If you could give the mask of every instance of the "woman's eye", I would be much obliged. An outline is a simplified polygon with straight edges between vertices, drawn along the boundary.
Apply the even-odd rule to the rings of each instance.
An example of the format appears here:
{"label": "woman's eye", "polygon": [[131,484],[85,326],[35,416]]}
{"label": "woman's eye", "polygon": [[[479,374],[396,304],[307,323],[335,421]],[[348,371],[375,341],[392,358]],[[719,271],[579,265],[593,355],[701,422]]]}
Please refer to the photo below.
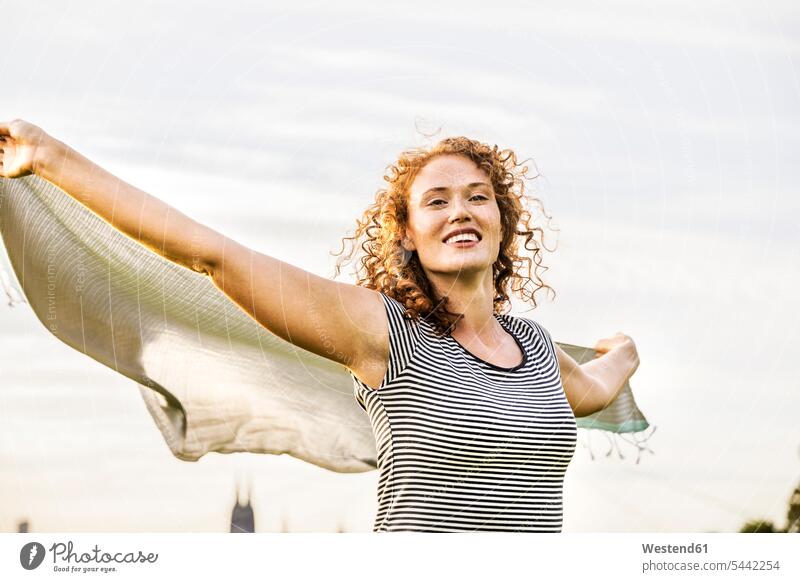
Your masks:
{"label": "woman's eye", "polygon": [[[444,204],[448,203],[444,200],[440,199],[436,199],[428,203],[428,205],[433,205]],[[471,199],[475,199],[476,198],[484,200],[489,200],[489,197],[483,194],[476,194],[471,197]]]}

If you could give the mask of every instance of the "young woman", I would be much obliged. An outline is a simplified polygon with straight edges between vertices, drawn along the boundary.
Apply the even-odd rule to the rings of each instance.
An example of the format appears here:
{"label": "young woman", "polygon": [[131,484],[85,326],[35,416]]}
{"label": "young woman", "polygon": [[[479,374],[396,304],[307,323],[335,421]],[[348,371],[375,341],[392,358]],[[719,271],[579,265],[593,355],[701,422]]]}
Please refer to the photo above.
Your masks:
{"label": "young woman", "polygon": [[[542,229],[530,227],[531,214],[524,208],[525,167],[517,163],[515,153],[462,137],[444,139],[431,149],[405,151],[384,178],[389,186],[379,191],[351,239],[364,249],[359,282],[353,285],[325,279],[246,247],[197,222],[154,197],[118,179],[34,125],[20,120],[0,124],[0,177],[13,178],[35,173],[57,186],[125,234],[169,260],[212,278],[213,284],[270,332],[304,349],[344,365],[353,377],[358,401],[368,414],[374,428],[380,474],[375,531],[560,531],[563,517],[562,498],[563,478],[577,443],[575,417],[588,416],[610,404],[639,365],[633,340],[621,332],[595,344],[601,356],[580,366],[554,343],[548,332],[534,320],[502,314],[512,290],[533,302],[536,290],[547,287],[540,279]],[[533,258],[517,255],[520,241]],[[518,272],[527,263],[528,277]]]}

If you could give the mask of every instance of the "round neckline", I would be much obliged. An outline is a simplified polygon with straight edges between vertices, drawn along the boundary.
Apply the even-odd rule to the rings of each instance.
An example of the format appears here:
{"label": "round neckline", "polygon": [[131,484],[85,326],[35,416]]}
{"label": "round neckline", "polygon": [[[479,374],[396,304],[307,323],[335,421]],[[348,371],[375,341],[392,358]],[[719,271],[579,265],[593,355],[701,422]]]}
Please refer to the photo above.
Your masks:
{"label": "round neckline", "polygon": [[503,328],[515,341],[519,347],[523,357],[521,362],[515,366],[511,367],[502,367],[482,359],[472,353],[463,346],[450,334],[446,336],[462,350],[466,355],[479,362],[496,370],[508,372],[515,371],[523,367],[528,362],[528,353],[519,339],[511,330],[501,315],[493,314],[496,320],[500,323]]}

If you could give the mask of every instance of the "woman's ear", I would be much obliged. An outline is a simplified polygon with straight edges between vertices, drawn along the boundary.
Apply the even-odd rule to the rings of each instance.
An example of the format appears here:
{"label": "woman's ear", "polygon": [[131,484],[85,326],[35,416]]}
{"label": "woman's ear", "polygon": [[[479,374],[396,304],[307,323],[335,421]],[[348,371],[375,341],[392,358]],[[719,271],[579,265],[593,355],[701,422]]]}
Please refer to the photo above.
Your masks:
{"label": "woman's ear", "polygon": [[413,242],[407,237],[403,236],[401,240],[401,244],[404,249],[410,252],[415,250],[415,246]]}

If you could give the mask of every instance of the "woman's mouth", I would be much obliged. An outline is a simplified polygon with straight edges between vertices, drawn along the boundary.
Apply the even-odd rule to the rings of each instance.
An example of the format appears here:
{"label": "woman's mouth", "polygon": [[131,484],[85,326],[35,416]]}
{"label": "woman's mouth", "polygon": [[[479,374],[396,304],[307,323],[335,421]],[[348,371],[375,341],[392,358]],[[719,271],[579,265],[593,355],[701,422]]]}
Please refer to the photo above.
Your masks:
{"label": "woman's mouth", "polygon": [[461,241],[448,243],[444,243],[448,246],[459,248],[468,248],[473,247],[478,245],[480,241],[476,240],[467,240],[465,241]]}
{"label": "woman's mouth", "polygon": [[481,239],[480,235],[475,231],[471,229],[467,229],[451,235],[446,238],[443,242],[449,246],[460,248],[470,248],[477,245]]}

